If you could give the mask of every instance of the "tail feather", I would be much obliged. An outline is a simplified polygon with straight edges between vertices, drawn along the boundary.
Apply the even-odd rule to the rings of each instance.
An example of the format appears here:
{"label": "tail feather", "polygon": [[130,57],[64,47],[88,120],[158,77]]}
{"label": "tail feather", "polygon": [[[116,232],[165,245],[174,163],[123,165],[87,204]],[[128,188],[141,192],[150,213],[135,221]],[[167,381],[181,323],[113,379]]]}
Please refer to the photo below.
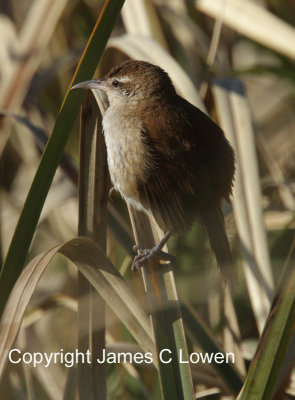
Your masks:
{"label": "tail feather", "polygon": [[203,223],[207,231],[210,243],[212,250],[215,255],[218,267],[219,267],[221,275],[225,282],[233,283],[236,279],[236,275],[233,264],[232,255],[228,239],[225,230],[224,218],[221,209],[218,207],[206,210],[202,213],[202,217]]}

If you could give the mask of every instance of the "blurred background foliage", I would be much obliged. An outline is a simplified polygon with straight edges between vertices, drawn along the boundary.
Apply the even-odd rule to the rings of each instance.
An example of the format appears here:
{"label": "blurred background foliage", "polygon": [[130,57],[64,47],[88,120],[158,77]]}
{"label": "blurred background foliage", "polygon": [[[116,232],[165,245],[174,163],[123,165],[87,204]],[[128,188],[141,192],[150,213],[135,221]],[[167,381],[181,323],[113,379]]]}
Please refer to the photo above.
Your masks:
{"label": "blurred background foliage", "polygon": [[[276,283],[288,255],[294,237],[295,183],[295,78],[294,68],[295,50],[288,50],[285,42],[274,46],[271,37],[268,45],[263,38],[265,33],[254,29],[257,25],[253,16],[253,32],[248,35],[234,28],[239,21],[232,24],[222,17],[224,10],[220,5],[220,17],[214,18],[210,1],[174,0],[127,1],[123,12],[112,33],[112,38],[119,38],[126,34],[147,36],[159,43],[176,61],[194,84],[212,118],[218,120],[211,83],[215,78],[239,77],[245,86],[251,115],[259,166],[260,185],[262,192],[261,203],[273,276]],[[0,108],[25,118],[21,121],[12,116],[1,117],[0,147],[0,260],[4,259],[27,193],[40,159],[46,139],[52,128],[78,62],[104,2],[97,0],[76,0],[48,2],[48,9],[30,0],[12,0],[0,3]],[[37,351],[71,351],[76,345],[76,272],[63,257],[56,257],[38,284],[23,323],[16,346]],[[196,224],[188,234],[170,240],[169,250],[177,256],[176,280],[180,298],[191,304],[220,340],[224,321],[220,308],[219,279],[206,237],[201,227]],[[41,252],[76,236],[78,219],[77,186],[69,177],[71,170],[66,167],[58,169],[46,202],[28,257],[28,261]],[[21,398],[62,399],[67,370],[55,365],[50,374],[50,385],[45,370],[8,365],[0,388],[1,398],[14,399]],[[239,283],[234,289],[234,300],[239,326],[242,353],[247,365],[253,356],[258,338],[258,330],[243,273],[240,241],[231,207],[225,204],[226,223],[238,271]],[[108,386],[109,398],[128,399],[159,398],[159,388],[155,382],[154,371],[148,368],[132,371],[120,366],[108,367]],[[268,27],[277,38],[287,41],[295,38],[295,3],[290,0],[241,1],[245,6],[253,2],[283,25],[271,25],[271,20],[262,21],[261,30]],[[121,271],[137,296],[145,303],[140,277],[130,273],[130,257],[116,239],[116,232],[108,230],[108,256]],[[193,366],[200,379],[197,391],[204,394],[203,398],[221,398],[224,388],[210,367]],[[111,348],[114,343],[128,342],[130,337],[127,331],[108,309],[107,318],[108,331],[107,340]],[[79,123],[78,118],[65,150],[72,163],[78,168]],[[98,74],[106,71],[124,57],[124,43],[107,51]],[[131,233],[126,207],[120,196],[115,196],[113,204],[120,215],[120,223]],[[295,397],[295,384],[291,378],[288,386],[289,398]],[[213,394],[206,394],[206,390],[213,387],[218,388]],[[136,54],[145,54],[139,45]],[[180,80],[176,87],[183,88]],[[285,33],[285,23],[290,31]],[[244,15],[241,9],[241,21]]]}

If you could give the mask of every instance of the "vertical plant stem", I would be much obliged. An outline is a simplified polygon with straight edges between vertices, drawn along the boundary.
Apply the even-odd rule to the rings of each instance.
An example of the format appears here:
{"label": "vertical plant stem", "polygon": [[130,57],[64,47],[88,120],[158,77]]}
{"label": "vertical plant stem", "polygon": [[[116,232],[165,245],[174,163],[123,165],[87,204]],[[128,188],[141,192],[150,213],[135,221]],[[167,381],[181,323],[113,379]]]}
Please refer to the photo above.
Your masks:
{"label": "vertical plant stem", "polygon": [[[154,335],[158,359],[160,384],[163,399],[176,400],[188,400],[194,398],[192,380],[190,368],[188,361],[188,354],[179,301],[177,294],[173,273],[170,264],[160,264],[154,260],[150,260],[142,270]],[[154,244],[159,242],[163,234],[155,222],[152,217],[148,217],[141,212],[138,212],[129,207],[129,211],[136,242],[142,248],[151,248]],[[160,353],[163,356],[161,360]]]}
{"label": "vertical plant stem", "polygon": [[[86,101],[83,105],[81,119],[80,156],[79,195],[79,225],[78,232],[80,236],[87,236],[96,241],[105,252],[106,248],[107,195],[108,182],[107,161],[105,143],[101,131],[101,117],[96,102],[91,94],[88,94]],[[106,399],[106,364],[97,363],[96,359],[101,357],[102,351],[105,347],[105,304],[103,299],[91,286],[89,282],[80,272],[78,278],[79,295],[78,302],[78,342],[79,351],[85,354],[89,348],[92,358],[91,364],[80,364],[78,371],[78,388],[80,400],[99,399]]]}

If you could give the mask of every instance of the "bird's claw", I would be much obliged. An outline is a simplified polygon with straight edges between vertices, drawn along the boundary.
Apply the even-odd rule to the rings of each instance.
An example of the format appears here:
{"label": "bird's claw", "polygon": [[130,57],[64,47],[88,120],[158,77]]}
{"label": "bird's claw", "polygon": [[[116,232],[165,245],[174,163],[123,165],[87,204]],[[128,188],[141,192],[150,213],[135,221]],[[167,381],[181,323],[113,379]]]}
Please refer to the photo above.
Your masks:
{"label": "bird's claw", "polygon": [[145,265],[147,261],[153,259],[153,258],[164,261],[170,261],[170,265],[174,266],[175,264],[175,257],[172,255],[157,248],[157,246],[154,247],[150,249],[141,249],[136,245],[132,247],[135,250],[140,250],[141,252],[142,253],[134,257],[134,258],[131,269],[134,272],[138,271],[141,267]]}

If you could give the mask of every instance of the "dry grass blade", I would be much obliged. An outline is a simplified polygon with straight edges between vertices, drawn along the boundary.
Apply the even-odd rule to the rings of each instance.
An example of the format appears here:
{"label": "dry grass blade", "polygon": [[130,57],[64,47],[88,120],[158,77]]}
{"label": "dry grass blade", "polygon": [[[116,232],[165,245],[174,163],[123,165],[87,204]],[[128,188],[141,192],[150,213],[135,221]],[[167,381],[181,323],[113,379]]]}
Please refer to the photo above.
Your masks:
{"label": "dry grass blade", "polygon": [[253,2],[248,0],[195,0],[195,6],[201,11],[216,19],[217,19],[222,9],[223,2],[225,5],[223,19],[224,23],[241,34],[292,59],[295,59],[295,51],[294,47],[295,37],[295,29],[262,7],[257,5]]}
{"label": "dry grass blade", "polygon": [[201,72],[196,70],[196,63],[199,58],[205,60],[207,56],[209,45],[210,47],[210,41],[204,33],[199,26],[194,23],[190,15],[187,14],[186,10],[178,10],[177,8],[174,10],[172,3],[169,8],[167,7],[164,8],[161,13],[161,17],[168,23],[178,44],[182,46],[180,47],[185,50],[185,55],[188,55],[188,62],[191,66],[192,70],[190,71],[195,75]]}
{"label": "dry grass blade", "polygon": [[153,38],[164,48],[168,47],[158,18],[156,12],[154,4],[152,2],[144,0],[127,0],[122,10],[122,16],[123,22],[127,32],[134,35],[140,35]]}
{"label": "dry grass blade", "polygon": [[[35,0],[29,11],[27,16],[23,24],[18,38],[15,36],[14,49],[8,49],[15,57],[6,58],[6,78],[1,80],[0,85],[1,90],[0,109],[9,109],[17,111],[21,105],[28,89],[29,84],[42,59],[43,52],[46,48],[55,30],[56,25],[66,5],[66,0],[47,0],[41,1]],[[7,134],[1,136],[0,145],[0,155],[2,152],[8,138]]]}
{"label": "dry grass blade", "polygon": [[122,321],[144,351],[154,354],[154,347],[150,323],[147,316],[117,270],[109,261],[102,250],[90,239],[84,238],[77,238],[41,254],[31,261],[28,266],[24,269],[13,289],[7,303],[1,320],[0,333],[0,377],[3,371],[9,351],[16,337],[26,309],[38,282],[42,274],[47,267],[53,256],[58,252],[62,253],[73,262],[100,294],[118,317]]}
{"label": "dry grass blade", "polygon": [[[6,79],[1,81],[1,91],[2,93],[0,105],[0,109],[9,109],[19,107],[27,90],[30,81],[38,66],[42,59],[42,53],[46,48],[55,29],[56,24],[60,17],[66,4],[66,0],[47,0],[40,2],[35,0],[33,3],[23,24],[20,32],[17,47],[20,53],[11,60],[10,73]],[[31,55],[29,58],[27,55]]]}
{"label": "dry grass blade", "polygon": [[[215,61],[220,40],[221,31],[223,23],[223,18],[225,6],[225,2],[221,3],[221,8],[215,21],[209,49],[208,48],[208,53],[206,61],[207,65],[211,68],[215,62]],[[201,98],[204,99],[207,93],[208,87],[208,82],[204,81],[202,85],[200,91]]]}
{"label": "dry grass blade", "polygon": [[[0,14],[0,33],[1,39],[0,54],[0,58],[1,62],[0,64],[1,76],[7,76],[11,71],[11,50],[17,51],[18,44],[17,35],[15,27],[12,22],[8,17],[3,14]],[[3,79],[0,83],[0,89],[3,84]]]}
{"label": "dry grass blade", "polygon": [[273,289],[273,283],[265,232],[262,217],[260,187],[251,121],[243,87],[238,80],[216,80],[213,88],[217,109],[221,124],[235,150],[237,167],[233,198],[233,205],[239,234],[245,259],[245,273],[249,292],[259,331],[262,332],[269,311]]}

